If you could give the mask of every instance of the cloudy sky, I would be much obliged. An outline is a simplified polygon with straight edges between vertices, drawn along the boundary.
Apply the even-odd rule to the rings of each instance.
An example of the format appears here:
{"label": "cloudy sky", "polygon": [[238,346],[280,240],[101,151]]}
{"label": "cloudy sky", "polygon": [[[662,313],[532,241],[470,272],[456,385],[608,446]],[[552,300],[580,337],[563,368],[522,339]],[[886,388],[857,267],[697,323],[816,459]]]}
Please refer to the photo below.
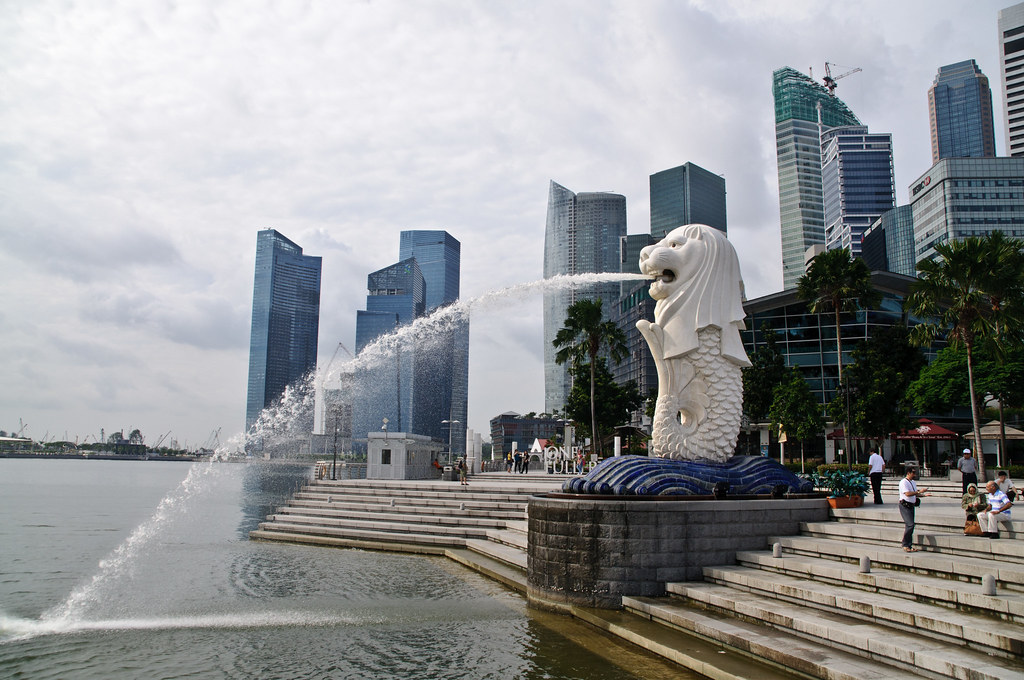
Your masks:
{"label": "cloudy sky", "polygon": [[[540,278],[548,181],[553,179],[575,191],[614,191],[626,195],[630,233],[649,231],[648,175],[690,161],[726,176],[730,238],[737,247],[750,298],[778,291],[782,282],[771,73],[786,64],[821,77],[825,61],[864,71],[841,80],[837,93],[872,130],[894,135],[897,195],[904,204],[909,184],[930,167],[927,92],[939,66],[974,57],[993,83],[998,151],[1004,148],[996,39],[996,11],[1012,2],[946,0],[825,3],[703,0],[537,1],[0,0],[0,428],[38,438],[71,438],[139,428],[151,443],[167,431],[181,445],[202,446],[218,428],[223,442],[243,428],[256,231],[274,227],[323,261],[320,356],[325,365],[340,342],[352,349],[356,309],[365,308],[366,274],[396,261],[401,229],[446,229],[462,242],[462,297]],[[537,296],[475,311],[472,323],[469,426],[484,432],[494,414],[543,410],[541,303]]]}

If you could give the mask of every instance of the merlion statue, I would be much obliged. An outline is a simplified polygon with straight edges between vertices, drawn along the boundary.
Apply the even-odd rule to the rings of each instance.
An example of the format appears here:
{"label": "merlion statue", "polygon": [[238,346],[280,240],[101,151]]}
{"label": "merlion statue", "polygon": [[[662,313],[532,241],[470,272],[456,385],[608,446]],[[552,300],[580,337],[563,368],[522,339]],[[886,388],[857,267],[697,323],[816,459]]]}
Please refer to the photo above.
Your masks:
{"label": "merlion statue", "polygon": [[741,369],[750,365],[740,337],[745,314],[742,305],[743,287],[737,255],[724,233],[707,225],[691,224],[674,229],[662,241],[641,250],[640,272],[657,278],[650,286],[650,295],[656,301],[653,324],[645,320],[638,321],[637,327],[649,345],[656,364],[659,388],[653,423],[652,454],[673,459],[724,462],[733,455],[741,419],[742,391]]}

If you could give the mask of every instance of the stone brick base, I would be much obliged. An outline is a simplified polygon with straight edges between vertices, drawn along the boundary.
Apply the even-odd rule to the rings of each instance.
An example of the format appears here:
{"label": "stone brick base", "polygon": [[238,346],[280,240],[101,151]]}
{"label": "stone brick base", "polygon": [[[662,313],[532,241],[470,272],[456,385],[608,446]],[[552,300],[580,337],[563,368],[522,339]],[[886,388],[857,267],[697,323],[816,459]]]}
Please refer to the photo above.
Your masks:
{"label": "stone brick base", "polygon": [[736,551],[766,549],[768,536],[798,534],[800,522],[827,521],[829,509],[824,498],[724,500],[688,498],[640,497],[610,498],[553,494],[529,499],[528,577],[530,601],[553,608],[570,605],[620,609],[622,595],[664,596],[666,583],[701,579],[704,566],[734,564]]}

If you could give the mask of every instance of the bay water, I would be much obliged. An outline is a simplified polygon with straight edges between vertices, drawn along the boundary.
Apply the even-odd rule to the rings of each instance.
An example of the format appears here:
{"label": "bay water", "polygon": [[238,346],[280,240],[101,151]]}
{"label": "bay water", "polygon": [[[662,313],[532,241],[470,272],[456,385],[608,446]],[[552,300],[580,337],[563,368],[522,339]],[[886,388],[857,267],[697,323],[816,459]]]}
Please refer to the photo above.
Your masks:
{"label": "bay water", "polygon": [[521,596],[444,558],[249,541],[248,533],[310,475],[306,467],[239,463],[0,459],[0,678],[64,679],[177,678],[502,678],[660,679],[696,676],[572,619],[529,609]]}

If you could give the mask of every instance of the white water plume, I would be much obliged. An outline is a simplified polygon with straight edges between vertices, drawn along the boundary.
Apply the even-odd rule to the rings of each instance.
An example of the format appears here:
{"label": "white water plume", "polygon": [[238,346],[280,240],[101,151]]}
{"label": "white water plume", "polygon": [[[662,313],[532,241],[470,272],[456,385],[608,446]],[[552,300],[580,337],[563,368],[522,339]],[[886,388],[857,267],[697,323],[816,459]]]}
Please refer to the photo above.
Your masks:
{"label": "white water plume", "polygon": [[207,629],[228,629],[278,627],[329,626],[358,623],[355,617],[332,614],[292,611],[273,612],[260,612],[154,617],[84,620],[68,618],[45,618],[38,620],[9,617],[0,612],[0,640],[13,641],[40,636],[99,631]]}
{"label": "white water plume", "polygon": [[421,347],[445,337],[445,332],[453,328],[458,322],[469,318],[471,310],[484,309],[540,293],[591,286],[596,284],[653,279],[650,275],[627,273],[589,273],[572,275],[561,275],[506,287],[452,303],[378,338],[368,345],[354,358],[324,377],[324,381],[334,378],[339,374],[357,373],[373,368],[392,358],[401,347],[413,344]]}

